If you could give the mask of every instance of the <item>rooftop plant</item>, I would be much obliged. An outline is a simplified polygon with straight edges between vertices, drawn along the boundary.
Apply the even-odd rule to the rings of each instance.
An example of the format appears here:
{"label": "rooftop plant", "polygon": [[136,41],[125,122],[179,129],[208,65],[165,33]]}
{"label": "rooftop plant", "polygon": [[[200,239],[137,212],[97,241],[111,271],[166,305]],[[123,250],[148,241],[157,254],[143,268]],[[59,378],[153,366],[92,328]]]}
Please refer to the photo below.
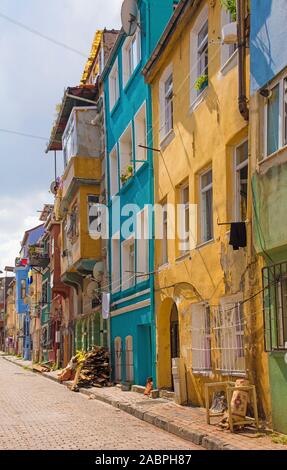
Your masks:
{"label": "rooftop plant", "polygon": [[237,18],[236,11],[236,0],[220,0],[221,5],[224,9],[230,13],[232,21],[236,21],[236,16]]}

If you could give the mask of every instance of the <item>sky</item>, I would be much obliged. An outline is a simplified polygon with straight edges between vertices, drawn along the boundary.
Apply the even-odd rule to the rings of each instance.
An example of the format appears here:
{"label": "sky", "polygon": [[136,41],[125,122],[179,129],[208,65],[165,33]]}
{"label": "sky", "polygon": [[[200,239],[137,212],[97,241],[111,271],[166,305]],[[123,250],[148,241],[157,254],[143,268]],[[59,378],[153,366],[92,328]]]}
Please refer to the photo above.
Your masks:
{"label": "sky", "polygon": [[[19,255],[20,243],[26,230],[40,224],[39,213],[45,203],[54,202],[48,188],[54,178],[53,153],[45,154],[46,143],[49,139],[52,124],[56,116],[55,107],[61,101],[65,87],[78,85],[92,42],[96,30],[104,28],[120,28],[120,11],[122,0],[44,0],[1,0],[0,5],[0,271],[7,265],[14,265],[15,257]],[[84,56],[58,46],[4,19],[2,14],[83,53]],[[33,135],[40,138],[29,138],[6,132],[2,132],[1,129]],[[62,169],[62,157],[59,152],[58,163],[58,174]]]}

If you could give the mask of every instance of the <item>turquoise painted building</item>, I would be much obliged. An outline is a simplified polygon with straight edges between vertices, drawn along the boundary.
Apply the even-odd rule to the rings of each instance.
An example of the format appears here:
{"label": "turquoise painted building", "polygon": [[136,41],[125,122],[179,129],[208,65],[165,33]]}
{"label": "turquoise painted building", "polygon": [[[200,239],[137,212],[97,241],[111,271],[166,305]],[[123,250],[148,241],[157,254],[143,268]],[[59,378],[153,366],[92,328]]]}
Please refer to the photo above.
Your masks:
{"label": "turquoise painted building", "polygon": [[145,84],[142,70],[158,41],[178,2],[171,0],[138,0],[138,26],[132,37],[121,31],[103,72],[102,79],[104,83],[105,100],[107,165],[107,185],[109,216],[109,261],[111,304],[110,333],[113,375],[115,382],[145,384],[147,377],[152,376],[155,384],[156,364],[154,294],[154,279],[152,273],[154,264],[153,225],[152,211],[146,207],[153,204],[153,172],[151,92],[149,86]]}

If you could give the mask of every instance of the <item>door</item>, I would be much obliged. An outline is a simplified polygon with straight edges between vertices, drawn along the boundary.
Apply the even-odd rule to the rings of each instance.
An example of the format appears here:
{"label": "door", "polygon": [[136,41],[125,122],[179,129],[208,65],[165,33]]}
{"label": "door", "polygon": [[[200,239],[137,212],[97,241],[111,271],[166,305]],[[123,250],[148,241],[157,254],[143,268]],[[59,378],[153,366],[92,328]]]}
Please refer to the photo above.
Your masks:
{"label": "door", "polygon": [[180,348],[179,331],[179,327],[178,310],[176,304],[173,304],[172,311],[171,309],[170,324],[170,333],[171,365],[171,373],[172,385],[172,389],[174,389],[174,384],[172,372],[172,359],[180,357]]}

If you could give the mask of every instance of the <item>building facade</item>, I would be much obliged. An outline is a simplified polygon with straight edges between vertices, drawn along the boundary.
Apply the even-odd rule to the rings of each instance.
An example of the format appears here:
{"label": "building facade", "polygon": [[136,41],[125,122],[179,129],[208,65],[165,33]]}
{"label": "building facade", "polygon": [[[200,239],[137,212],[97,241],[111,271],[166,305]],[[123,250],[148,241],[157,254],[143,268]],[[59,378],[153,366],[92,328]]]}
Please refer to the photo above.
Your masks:
{"label": "building facade", "polygon": [[148,376],[152,376],[156,382],[156,364],[153,281],[153,239],[147,235],[153,232],[152,218],[145,206],[153,203],[152,118],[150,88],[145,83],[141,72],[172,13],[175,1],[142,0],[138,2],[138,26],[132,36],[127,36],[122,29],[103,72],[102,80],[104,84],[106,131],[107,185],[107,202],[109,210],[109,260],[111,303],[110,335],[113,367],[113,378],[116,382],[135,383],[144,385]]}
{"label": "building facade", "polygon": [[[257,279],[253,266],[256,261],[252,250],[249,175],[248,115],[247,100],[249,59],[247,47],[237,48],[236,43],[230,44],[222,43],[223,28],[235,20],[231,12],[221,7],[221,3],[207,1],[195,2],[182,0],[176,10],[144,70],[146,80],[152,86],[155,183],[155,201],[162,209],[155,217],[155,303],[157,338],[157,379],[159,388],[173,389],[172,359],[180,358],[180,381],[186,384],[187,402],[204,406],[204,384],[211,381],[233,380],[244,377],[255,383],[260,401],[262,414],[268,417],[269,412],[267,370],[267,359],[263,351],[263,326],[259,296],[248,300],[255,291]],[[246,2],[239,2],[241,21],[248,25],[249,14]],[[248,45],[248,28],[244,29],[240,44]],[[243,233],[235,243],[232,233],[240,227]]]}
{"label": "building facade", "polygon": [[286,2],[279,0],[271,2],[252,1],[250,49],[251,69],[251,89],[250,106],[251,110],[250,131],[250,142],[252,173],[252,187],[254,211],[253,216],[253,229],[255,249],[260,258],[260,265],[262,269],[262,276],[265,350],[268,357],[273,428],[287,434],[287,411],[282,401],[287,392],[287,366],[284,360],[287,350],[287,307],[286,303],[287,257],[287,231],[284,201],[286,197],[287,157],[287,112],[286,101],[287,79],[287,55],[286,48],[282,47],[282,41],[285,35],[287,18]]}

